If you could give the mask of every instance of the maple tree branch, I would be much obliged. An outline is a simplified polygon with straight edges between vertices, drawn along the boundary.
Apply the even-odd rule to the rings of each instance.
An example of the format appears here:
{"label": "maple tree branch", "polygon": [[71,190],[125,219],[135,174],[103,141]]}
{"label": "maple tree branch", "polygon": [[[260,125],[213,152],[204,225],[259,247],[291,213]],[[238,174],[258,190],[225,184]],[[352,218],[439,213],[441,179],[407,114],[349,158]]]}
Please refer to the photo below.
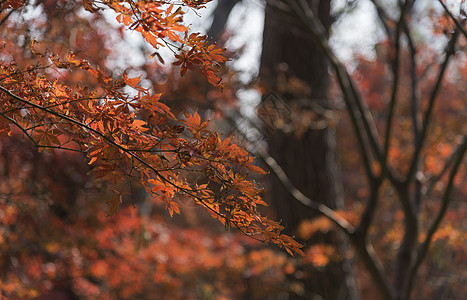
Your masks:
{"label": "maple tree branch", "polygon": [[[85,100],[99,100],[105,98],[103,97],[84,97],[82,98],[78,98],[73,100],[65,101],[54,104],[53,104],[46,106],[43,107],[47,108],[52,108],[65,104],[69,104],[82,101]],[[4,113],[9,113],[17,111],[23,109],[29,109],[34,107],[23,106],[21,107],[19,107],[8,110],[3,112]]]}
{"label": "maple tree branch", "polygon": [[[418,205],[414,204],[409,194],[408,183],[396,186],[399,197],[398,198],[402,206],[405,218],[403,239],[398,251],[395,267],[394,284],[394,290],[396,298],[399,299],[404,292],[406,282],[410,263],[412,262],[414,250],[416,246],[418,234]],[[386,130],[385,142],[384,163],[382,172],[384,173],[388,162],[389,145],[390,141],[390,135],[392,127],[392,121],[394,110],[396,104],[399,76],[400,42],[402,29],[409,35],[410,33],[404,19],[408,8],[409,0],[403,3],[400,2],[400,16],[397,25],[394,40],[395,56],[392,63],[393,81],[392,92]],[[421,184],[417,184],[416,188],[415,195],[420,195]],[[417,196],[417,203],[421,198]]]}
{"label": "maple tree branch", "polygon": [[32,136],[28,133],[26,129],[22,126],[15,120],[6,115],[4,112],[0,112],[0,115],[12,123],[20,130],[24,133],[29,140],[31,140],[35,147],[39,146]]}
{"label": "maple tree branch", "polygon": [[[141,11],[137,5],[135,4],[133,0],[128,0],[125,2],[129,3],[131,10],[132,8],[133,14],[137,19],[137,20],[141,21]],[[138,12],[135,11],[137,10]]]}
{"label": "maple tree branch", "polygon": [[360,257],[368,270],[371,274],[373,279],[376,283],[380,292],[382,293],[384,299],[392,299],[392,292],[389,283],[385,274],[384,268],[372,246],[368,238],[368,231],[374,216],[379,198],[379,191],[382,181],[382,176],[374,179],[372,183],[370,183],[370,194],[364,212],[362,213],[360,223],[354,233],[351,237],[351,241],[355,246]]}
{"label": "maple tree branch", "polygon": [[36,145],[37,148],[52,149],[63,150],[75,152],[81,153],[85,153],[85,151],[83,150],[77,149],[66,147],[60,146],[42,145],[38,145],[40,144]]}
{"label": "maple tree branch", "polygon": [[[413,131],[413,143],[415,148],[420,138],[421,119],[420,116],[420,108],[418,96],[418,81],[419,79],[416,74],[417,67],[417,63],[416,58],[417,50],[415,45],[409,28],[406,22],[404,24],[404,31],[407,38],[409,51],[410,63],[411,96],[410,115],[412,123]],[[422,179],[418,176],[414,176],[414,181],[413,202],[415,211],[418,213],[421,205],[423,193]],[[420,168],[417,165],[416,172],[418,172]]]}
{"label": "maple tree branch", "polygon": [[[11,97],[21,102],[48,113],[68,121],[82,128],[84,128],[103,138],[105,140],[110,144],[114,146],[120,150],[126,153],[147,167],[152,171],[160,178],[165,182],[173,186],[178,189],[185,191],[186,190],[178,186],[172,182],[163,175],[156,169],[144,160],[130,151],[124,147],[120,145],[104,134],[99,131],[94,129],[83,123],[70,117],[29,101],[12,93],[7,89],[0,85],[0,90],[2,91]],[[187,192],[190,196],[194,196],[188,192]]]}
{"label": "maple tree branch", "polygon": [[[320,213],[331,221],[348,236],[352,236],[355,232],[354,226],[326,205],[314,202],[314,201],[305,195],[299,190],[295,186],[291,181],[283,169],[262,145],[256,145],[255,149],[252,152],[260,158],[268,167],[273,174],[279,181],[290,195],[297,201],[309,208]],[[239,112],[241,118],[247,121],[256,128],[258,128],[254,121],[251,120]],[[239,130],[239,133],[246,138],[246,136],[242,130]],[[228,118],[233,122],[232,118]]]}
{"label": "maple tree branch", "polygon": [[455,54],[455,45],[460,31],[455,31],[453,34],[446,47],[444,60],[440,66],[440,69],[434,86],[429,98],[428,103],[428,107],[425,112],[419,139],[416,146],[413,154],[408,172],[405,180],[405,184],[408,184],[412,179],[418,166],[421,154],[422,149],[427,136],[428,130],[432,117],[432,115],[438,94],[441,87],[441,84],[444,78],[444,75],[451,57]]}
{"label": "maple tree branch", "polygon": [[[367,137],[367,138],[377,160],[381,164],[383,164],[382,151],[378,141],[379,141],[379,134],[374,120],[371,112],[366,102],[361,95],[360,91],[357,88],[355,83],[350,75],[345,68],[341,62],[341,67],[343,70],[347,80],[351,89],[352,97],[353,100],[356,104],[358,109],[357,119],[361,118]],[[396,178],[392,174],[388,174],[392,178]]]}
{"label": "maple tree branch", "polygon": [[454,186],[454,180],[456,176],[464,158],[465,154],[467,151],[467,135],[465,135],[462,143],[456,152],[456,157],[448,179],[447,186],[443,195],[440,209],[434,221],[428,230],[427,235],[424,241],[419,248],[417,256],[415,263],[411,266],[408,279],[408,284],[405,292],[404,299],[408,300],[412,291],[414,282],[419,268],[424,260],[427,254],[434,235],[438,229],[446,213],[450,203],[451,198],[450,196]]}
{"label": "maple tree branch", "polygon": [[410,264],[413,262],[415,249],[418,241],[419,227],[419,213],[417,209],[413,207],[410,195],[410,191],[407,185],[402,185],[397,191],[399,199],[401,203],[404,214],[404,227],[402,240],[398,250],[395,262],[394,280],[394,290],[396,295],[396,299],[401,299],[407,285],[406,285],[409,273]]}
{"label": "maple tree branch", "polygon": [[[179,191],[195,199],[203,206],[219,217],[224,219],[227,224],[231,224],[242,232],[250,237],[262,242],[272,241],[280,246],[285,248],[289,253],[294,255],[288,247],[289,245],[284,243],[283,236],[278,236],[266,237],[262,239],[255,238],[252,233],[250,233],[242,229],[242,224],[239,223],[230,219],[230,215],[221,213],[215,210],[207,203],[203,197],[196,195],[193,191],[180,186],[165,177],[161,172],[165,170],[156,169],[143,159],[121,145],[114,141],[103,133],[73,118],[40,105],[27,100],[19,96],[14,94],[7,89],[0,85],[0,91],[17,100],[39,110],[44,112],[44,114],[50,114],[65,120],[89,131],[97,135],[116,148],[127,154],[133,159],[146,167],[150,170],[162,181],[175,188]],[[298,253],[303,253],[297,248],[293,249]],[[260,220],[260,225],[265,225],[264,220]],[[244,229],[248,226],[243,225]],[[112,204],[110,209],[112,210]]]}

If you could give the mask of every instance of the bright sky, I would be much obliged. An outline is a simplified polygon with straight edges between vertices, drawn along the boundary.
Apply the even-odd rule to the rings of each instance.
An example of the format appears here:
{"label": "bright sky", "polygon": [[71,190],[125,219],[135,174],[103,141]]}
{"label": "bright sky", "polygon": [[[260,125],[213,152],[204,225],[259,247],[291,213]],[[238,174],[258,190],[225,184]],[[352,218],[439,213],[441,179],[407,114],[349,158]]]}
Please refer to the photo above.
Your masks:
{"label": "bright sky", "polygon": [[[231,50],[239,49],[243,46],[243,53],[237,61],[233,62],[233,66],[238,70],[242,72],[242,81],[247,82],[251,77],[256,75],[259,69],[264,18],[264,1],[260,0],[244,0],[235,6],[227,23],[227,28],[233,35],[226,46]],[[338,57],[348,64],[356,52],[364,55],[370,58],[374,55],[373,46],[381,33],[376,30],[374,25],[375,19],[371,4],[368,0],[360,0],[358,4],[353,11],[334,25],[332,38],[330,42]],[[255,90],[241,90],[237,94],[242,104],[241,109],[242,113],[251,118],[255,118],[255,114],[252,108],[260,101],[261,95]],[[194,27],[200,26],[198,30],[207,30],[210,23],[202,21],[199,17],[195,17],[192,22]],[[334,5],[338,8],[344,0],[335,0]],[[212,11],[212,8],[207,8],[206,16]],[[213,8],[216,3],[211,3]],[[204,16],[206,12],[200,12]]]}
{"label": "bright sky", "polygon": [[[264,16],[264,1],[260,0],[244,0],[236,5],[227,24],[227,29],[234,35],[227,45],[230,50],[234,50],[244,46],[243,54],[238,61],[234,63],[235,68],[244,72],[246,77],[256,74],[258,70],[261,51],[261,47]],[[368,0],[360,0],[354,9],[333,26],[333,34],[330,42],[338,57],[344,61],[349,62],[357,52],[370,58],[374,56],[373,45],[382,34],[375,25],[375,17],[372,5]],[[207,30],[209,23],[202,21],[200,17],[195,17],[191,23],[202,30]],[[209,8],[205,11],[200,12],[201,16],[209,15],[216,3],[211,3]],[[345,0],[334,0],[334,6],[337,10]]]}
{"label": "bright sky", "polygon": [[[352,60],[357,53],[371,59],[375,57],[374,44],[382,38],[383,33],[376,20],[376,16],[373,6],[369,0],[359,0],[352,10],[348,12],[333,25],[330,43],[336,54],[348,67],[352,68]],[[243,47],[243,52],[239,59],[232,62],[232,66],[243,73],[242,80],[246,82],[258,72],[261,52],[261,47],[264,16],[264,0],[242,0],[233,10],[227,24],[227,29],[233,35],[226,46],[230,50],[235,50]],[[118,47],[120,51],[115,56],[114,64],[116,69],[121,65],[134,66],[141,65],[146,58],[135,55],[137,48],[143,47],[143,43],[139,34],[135,32],[125,31],[126,37],[125,41],[119,43]],[[191,30],[205,32],[209,29],[211,14],[217,2],[213,0],[206,9],[201,10],[196,13],[189,11],[185,17],[185,22],[192,25]],[[428,11],[427,4],[433,5],[433,0],[418,0],[418,10]],[[340,10],[347,0],[333,0],[333,10]],[[447,0],[446,2],[454,11],[458,11],[459,0]],[[169,66],[171,54],[167,49],[161,49],[160,51]],[[109,21],[116,23],[114,14],[109,13],[108,17]],[[381,3],[391,6],[396,0],[386,0]],[[423,35],[423,24],[418,32]],[[444,46],[441,42],[440,47]]]}
{"label": "bright sky", "polygon": [[[233,62],[233,66],[242,72],[244,81],[246,81],[257,73],[259,65],[264,17],[264,0],[244,0],[235,6],[227,24],[227,29],[232,33],[232,37],[226,45],[230,51],[243,47],[243,53],[237,61]],[[330,42],[338,57],[348,64],[352,59],[353,55],[357,52],[370,58],[374,55],[373,46],[381,34],[375,25],[375,18],[372,6],[368,0],[360,0],[354,9],[333,26],[333,34]],[[141,65],[145,58],[131,54],[138,53],[137,48],[142,47],[143,43],[138,33],[125,31],[126,40],[118,44],[119,54],[115,55],[113,63],[115,68],[124,65],[134,66]],[[214,0],[207,8],[201,10],[196,14],[189,11],[185,18],[186,23],[192,24],[192,30],[206,32],[210,25],[210,16],[216,3]],[[106,16],[110,23],[116,23],[114,14],[110,12]],[[160,53],[166,58],[170,58],[172,54],[161,48]],[[345,0],[334,0],[334,7],[340,7]]]}

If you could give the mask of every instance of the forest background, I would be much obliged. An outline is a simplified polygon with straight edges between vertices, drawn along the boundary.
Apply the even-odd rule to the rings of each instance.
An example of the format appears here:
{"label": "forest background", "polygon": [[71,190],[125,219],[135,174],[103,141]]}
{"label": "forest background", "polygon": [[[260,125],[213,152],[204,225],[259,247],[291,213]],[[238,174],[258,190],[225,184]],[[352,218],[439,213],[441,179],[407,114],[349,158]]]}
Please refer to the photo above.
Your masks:
{"label": "forest background", "polygon": [[[2,1],[0,20],[1,39],[1,153],[0,244],[1,254],[0,295],[7,299],[313,299],[462,299],[465,294],[466,188],[466,110],[465,3],[461,1],[340,1],[341,6],[329,1],[273,1],[261,4],[266,13],[259,77],[248,81],[232,64],[222,65],[227,57],[234,62],[241,50],[224,52],[218,45],[229,44],[230,34],[222,34],[229,12],[240,1],[224,0],[215,8],[208,38],[186,32],[183,11],[201,12],[206,1]],[[363,55],[357,52],[343,64],[328,43],[333,28],[362,5],[371,5],[379,36]],[[128,29],[142,37],[147,45],[128,48]],[[261,94],[255,108],[245,105],[245,94]],[[129,57],[121,53],[138,51]]]}

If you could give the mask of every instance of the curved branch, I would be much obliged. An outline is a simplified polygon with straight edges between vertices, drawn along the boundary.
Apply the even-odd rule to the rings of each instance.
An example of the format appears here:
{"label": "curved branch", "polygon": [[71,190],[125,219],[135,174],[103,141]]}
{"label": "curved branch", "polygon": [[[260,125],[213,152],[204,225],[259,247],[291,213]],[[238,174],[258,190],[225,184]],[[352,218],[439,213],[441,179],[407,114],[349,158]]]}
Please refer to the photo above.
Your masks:
{"label": "curved branch", "polygon": [[267,165],[272,172],[275,177],[279,180],[286,190],[292,197],[305,206],[311,209],[320,213],[337,225],[339,229],[340,229],[350,237],[355,231],[354,226],[345,219],[340,216],[333,210],[326,205],[314,202],[295,187],[281,167],[277,162],[262,146],[258,146],[255,150],[255,154]]}
{"label": "curved branch", "polygon": [[0,90],[2,91],[11,97],[34,108],[36,108],[50,114],[65,120],[80,127],[85,129],[99,136],[113,146],[124,152],[129,154],[133,158],[152,170],[158,176],[165,182],[170,184],[178,188],[178,186],[174,185],[171,181],[167,179],[161,174],[153,167],[145,161],[138,156],[129,151],[124,147],[117,143],[107,136],[99,131],[94,129],[87,125],[73,118],[50,109],[27,100],[12,93],[7,89],[0,85]]}
{"label": "curved branch", "polygon": [[363,242],[356,245],[360,257],[373,278],[372,278],[376,284],[383,298],[381,299],[389,300],[393,300],[393,294],[389,283],[387,279],[384,275],[385,273],[383,267],[378,258],[371,244],[367,242]]}
{"label": "curved branch", "polygon": [[0,116],[4,117],[6,119],[13,124],[20,130],[24,133],[29,140],[31,140],[35,147],[38,147],[38,144],[33,138],[27,131],[24,127],[20,125],[17,121],[6,115],[5,113],[1,112],[0,111]]}

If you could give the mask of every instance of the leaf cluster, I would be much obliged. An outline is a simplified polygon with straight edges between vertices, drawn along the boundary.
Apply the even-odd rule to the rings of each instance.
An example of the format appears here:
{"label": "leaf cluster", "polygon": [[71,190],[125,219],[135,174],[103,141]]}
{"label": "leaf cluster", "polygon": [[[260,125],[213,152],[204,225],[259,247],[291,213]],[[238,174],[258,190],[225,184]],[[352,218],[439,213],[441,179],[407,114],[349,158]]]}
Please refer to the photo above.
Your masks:
{"label": "leaf cluster", "polygon": [[[254,164],[254,158],[229,138],[223,139],[217,134],[206,129],[208,125],[196,112],[179,118],[173,114],[168,106],[159,101],[160,95],[140,85],[140,77],[131,78],[125,73],[116,78],[109,75],[100,67],[96,67],[76,53],[71,51],[62,57],[49,49],[39,51],[33,38],[30,49],[36,60],[36,64],[21,68],[13,62],[2,61],[0,65],[0,115],[2,119],[0,132],[10,135],[19,130],[41,151],[59,149],[83,153],[97,177],[110,182],[127,182],[109,201],[109,216],[117,212],[124,195],[129,190],[132,181],[139,182],[155,202],[164,204],[171,215],[180,212],[179,204],[173,200],[177,197],[188,197],[209,211],[228,228],[235,227],[244,233],[264,242],[273,242],[291,253],[300,251],[301,245],[288,236],[281,234],[282,225],[259,214],[259,207],[265,205],[261,197],[261,188],[247,177],[249,171],[264,174],[263,170]],[[183,25],[183,13],[180,7],[174,11],[174,5],[166,1],[83,1],[84,8],[94,14],[107,7],[118,13],[117,20],[129,28],[138,32],[157,50],[162,44],[172,48],[174,43],[180,43],[174,50],[182,75],[188,69],[199,69],[212,84],[220,85],[220,80],[215,73],[219,63],[226,61],[221,50],[208,43],[207,37],[188,33],[188,28]],[[51,70],[65,69],[69,72],[83,71],[95,84],[90,86],[83,83],[69,84],[50,76]],[[190,3],[195,8],[202,3]],[[188,176],[199,178],[194,180],[187,180]],[[184,33],[183,40],[179,34]]]}

